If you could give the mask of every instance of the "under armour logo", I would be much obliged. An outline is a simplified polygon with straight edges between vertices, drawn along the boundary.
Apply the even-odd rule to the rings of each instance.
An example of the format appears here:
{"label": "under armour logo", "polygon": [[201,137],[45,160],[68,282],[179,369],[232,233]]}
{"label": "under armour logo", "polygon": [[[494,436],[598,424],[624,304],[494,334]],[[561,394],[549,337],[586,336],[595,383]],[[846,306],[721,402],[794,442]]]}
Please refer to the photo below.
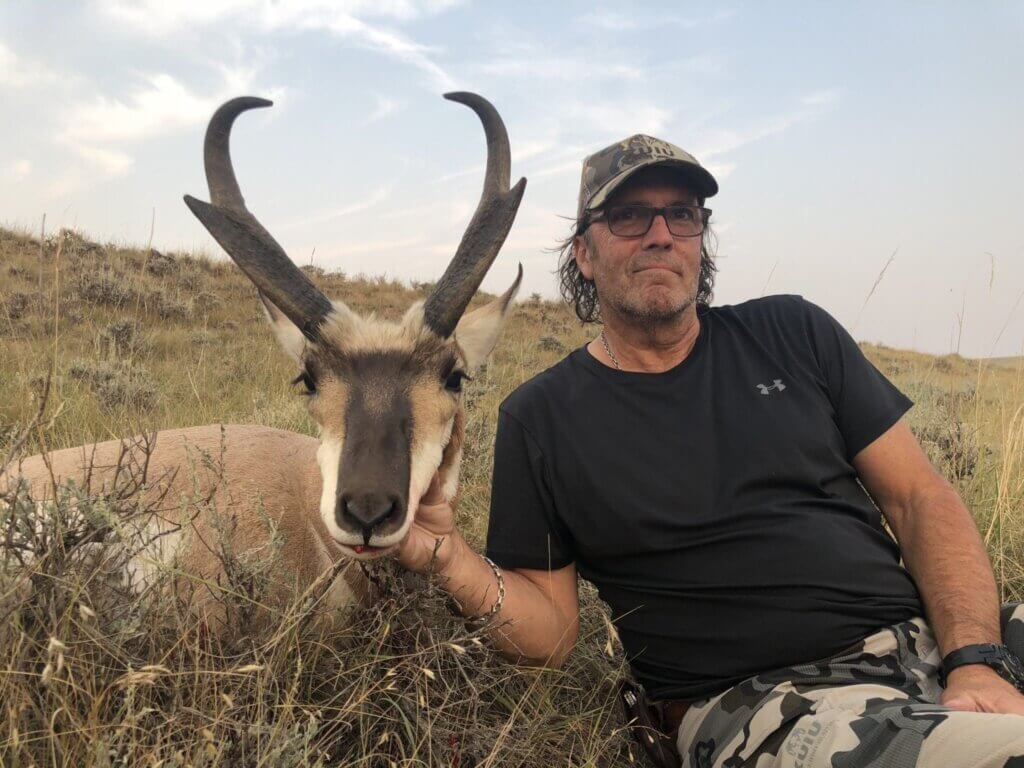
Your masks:
{"label": "under armour logo", "polygon": [[770,386],[762,384],[756,385],[762,395],[769,395],[772,390],[779,391],[786,389],[786,386],[781,379],[775,379],[773,385]]}

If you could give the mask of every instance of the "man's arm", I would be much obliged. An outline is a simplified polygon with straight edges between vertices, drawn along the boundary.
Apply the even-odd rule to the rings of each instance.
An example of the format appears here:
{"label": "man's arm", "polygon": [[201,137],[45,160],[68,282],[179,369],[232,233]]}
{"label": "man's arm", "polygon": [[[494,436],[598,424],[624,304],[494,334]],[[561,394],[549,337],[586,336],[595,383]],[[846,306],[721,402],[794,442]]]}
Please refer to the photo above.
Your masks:
{"label": "man's arm", "polygon": [[[506,593],[499,612],[490,622],[488,636],[502,655],[513,661],[552,667],[561,667],[576,642],[579,625],[579,610],[577,580],[575,563],[557,570],[501,569]],[[440,574],[447,579],[444,588],[453,595],[467,617],[486,615],[495,603],[497,592],[496,578],[490,566],[457,534],[454,543],[457,552]]]}
{"label": "man's arm", "polygon": [[[514,661],[556,667],[562,664],[577,640],[579,621],[578,585],[575,563],[555,570],[501,569],[506,594],[498,613],[489,623],[488,636],[502,655]],[[408,536],[397,551],[397,559],[402,566],[418,572],[435,571],[441,578],[442,587],[454,596],[466,618],[487,615],[498,599],[497,577],[485,560],[471,548],[455,527],[452,507],[444,498],[436,478],[421,500]]]}
{"label": "man's arm", "polygon": [[[985,548],[970,514],[951,485],[934,469],[903,419],[853,457],[853,464],[861,480],[882,511],[898,541],[905,564],[917,584],[942,655],[968,644],[1001,643],[998,593]],[[955,709],[1024,714],[1024,697],[1010,684],[984,665],[967,665],[951,672],[941,703]]]}

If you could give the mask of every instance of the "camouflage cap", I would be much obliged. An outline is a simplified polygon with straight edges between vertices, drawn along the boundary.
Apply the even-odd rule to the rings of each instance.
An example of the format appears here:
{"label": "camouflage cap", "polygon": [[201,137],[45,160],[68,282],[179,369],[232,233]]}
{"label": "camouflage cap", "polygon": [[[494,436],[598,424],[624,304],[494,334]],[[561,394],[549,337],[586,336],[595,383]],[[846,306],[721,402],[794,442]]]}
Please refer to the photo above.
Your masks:
{"label": "camouflage cap", "polygon": [[666,165],[675,166],[687,176],[695,191],[704,199],[716,195],[718,188],[716,180],[693,156],[675,145],[647,135],[637,134],[607,147],[585,158],[583,165],[578,205],[577,220],[581,220],[585,211],[599,207],[606,201],[609,195],[635,173],[644,168],[656,165]]}

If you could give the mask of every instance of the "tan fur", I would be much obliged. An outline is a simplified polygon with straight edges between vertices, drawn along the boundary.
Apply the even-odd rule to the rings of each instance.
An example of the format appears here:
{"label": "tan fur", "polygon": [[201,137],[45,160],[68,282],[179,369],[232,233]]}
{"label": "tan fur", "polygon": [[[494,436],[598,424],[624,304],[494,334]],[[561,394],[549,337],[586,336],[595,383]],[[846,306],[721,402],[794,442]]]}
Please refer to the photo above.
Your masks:
{"label": "tan fur", "polygon": [[[188,591],[193,608],[208,619],[214,632],[223,627],[224,617],[216,586],[224,582],[223,544],[236,555],[270,561],[274,554],[264,515],[272,522],[283,543],[270,576],[271,592],[264,599],[279,606],[335,567],[351,550],[339,545],[345,536],[334,521],[338,461],[346,436],[345,416],[350,384],[325,368],[309,411],[320,427],[320,439],[261,426],[215,425],[160,431],[149,449],[146,483],[138,501],[143,508],[152,508],[151,532],[165,534],[129,564],[126,576],[141,586],[160,568],[174,567],[179,591]],[[391,351],[407,355],[415,373],[408,394],[412,417],[409,505],[404,526],[379,546],[398,545],[412,523],[418,503],[436,470],[447,498],[454,502],[465,433],[465,417],[461,397],[445,390],[440,374],[443,362],[455,352],[470,371],[490,353],[519,283],[518,279],[511,289],[492,303],[466,315],[452,340],[440,339],[422,323],[422,304],[415,304],[398,324],[356,316],[339,302],[323,327],[315,349],[300,337],[286,317],[265,301],[265,310],[280,344],[300,363],[308,355]],[[112,486],[124,445],[117,440],[29,457],[0,476],[0,493],[19,477],[29,482],[35,500],[51,497],[53,485],[71,481],[98,491]],[[328,606],[338,608],[367,597],[367,583],[358,565],[351,560],[324,592]],[[375,393],[362,390],[373,406]]]}
{"label": "tan fur", "polygon": [[347,308],[342,312],[338,312],[338,302],[334,302],[335,310],[322,325],[319,331],[324,345],[345,354],[361,352],[377,352],[391,350],[407,353],[412,352],[423,334],[430,332],[424,330],[422,322],[422,301],[414,304],[399,323],[385,321],[372,314],[364,318],[350,312]]}
{"label": "tan fur", "polygon": [[[322,483],[315,456],[319,444],[316,438],[261,426],[235,425],[207,425],[159,432],[150,451],[145,486],[139,497],[140,506],[152,507],[154,523],[166,531],[182,526],[175,553],[164,553],[164,567],[172,565],[188,575],[187,589],[192,593],[193,607],[216,627],[222,617],[214,592],[206,584],[214,584],[223,568],[214,546],[220,540],[211,509],[224,521],[236,518],[227,541],[236,554],[270,557],[269,536],[260,509],[274,522],[284,543],[271,579],[275,592],[267,598],[279,607],[290,597],[306,589],[343,556],[317,514]],[[119,456],[129,442],[109,441],[28,458],[0,475],[0,492],[7,491],[18,477],[28,481],[34,500],[52,500],[51,468],[58,485],[71,481],[83,487],[88,476],[94,493],[111,488]],[[327,591],[328,605],[337,609],[367,596],[367,583],[357,563],[351,560]],[[460,413],[449,447],[461,446],[464,436],[464,417]],[[439,468],[443,481],[449,481],[450,463]],[[161,565],[144,560],[143,570]],[[141,557],[158,559],[155,550]]]}
{"label": "tan fur", "polygon": [[[214,585],[223,567],[216,550],[221,542],[238,554],[271,556],[267,527],[259,512],[262,507],[286,544],[271,579],[278,600],[305,588],[338,558],[338,551],[316,513],[321,483],[315,460],[317,441],[307,436],[259,426],[213,425],[158,432],[150,452],[144,487],[139,496],[140,507],[152,509],[151,526],[172,533],[163,538],[177,542],[172,551],[159,552],[156,546],[139,556],[136,568],[143,572],[171,564],[188,574],[195,608],[213,620],[219,617]],[[50,467],[58,485],[71,481],[84,487],[87,477],[94,493],[111,488],[123,446],[118,440],[78,447],[30,457],[0,476],[0,491],[19,477],[29,481],[33,498],[39,501],[53,499]],[[350,602],[366,592],[359,569],[349,568],[339,577]],[[216,529],[214,514],[228,533],[223,539]],[[339,586],[334,586],[329,593],[337,597]]]}

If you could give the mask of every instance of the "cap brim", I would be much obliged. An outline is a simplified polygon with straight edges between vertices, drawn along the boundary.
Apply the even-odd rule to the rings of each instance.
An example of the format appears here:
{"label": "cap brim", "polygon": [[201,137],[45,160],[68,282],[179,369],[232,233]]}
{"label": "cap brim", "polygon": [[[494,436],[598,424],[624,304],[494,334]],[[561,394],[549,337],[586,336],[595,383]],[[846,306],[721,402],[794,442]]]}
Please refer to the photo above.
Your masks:
{"label": "cap brim", "polygon": [[655,166],[665,166],[677,169],[686,179],[687,184],[703,199],[710,198],[718,192],[718,184],[710,172],[698,165],[680,160],[657,158],[653,158],[623,170],[609,181],[595,193],[587,203],[584,210],[589,210],[597,208],[604,204],[610,196],[630,178],[639,171]]}

